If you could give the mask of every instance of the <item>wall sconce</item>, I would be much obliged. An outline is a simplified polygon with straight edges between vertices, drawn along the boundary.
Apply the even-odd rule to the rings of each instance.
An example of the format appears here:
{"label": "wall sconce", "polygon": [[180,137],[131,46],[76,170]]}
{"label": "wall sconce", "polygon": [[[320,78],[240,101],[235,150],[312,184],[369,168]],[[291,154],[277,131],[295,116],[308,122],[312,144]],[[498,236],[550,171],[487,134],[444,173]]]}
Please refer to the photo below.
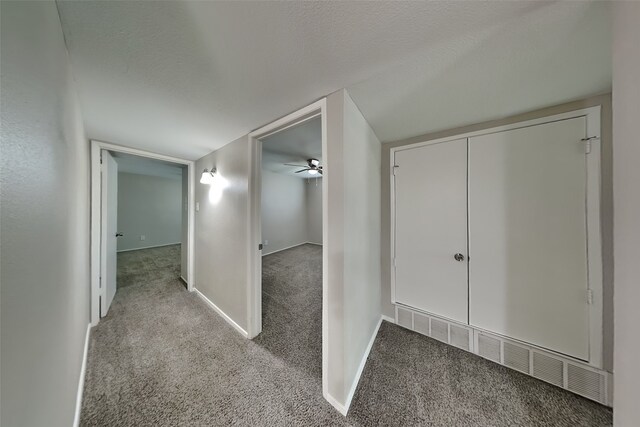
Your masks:
{"label": "wall sconce", "polygon": [[205,168],[201,175],[200,182],[201,184],[205,184],[209,185],[213,183],[216,172],[216,168],[212,168],[209,172],[209,170]]}

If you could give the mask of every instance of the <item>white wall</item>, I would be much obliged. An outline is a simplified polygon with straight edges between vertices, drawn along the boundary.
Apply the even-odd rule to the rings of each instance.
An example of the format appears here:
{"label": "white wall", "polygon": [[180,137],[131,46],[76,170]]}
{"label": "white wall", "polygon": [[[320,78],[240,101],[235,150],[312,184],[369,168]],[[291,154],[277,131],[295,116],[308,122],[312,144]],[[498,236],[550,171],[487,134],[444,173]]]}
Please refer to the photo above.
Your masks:
{"label": "white wall", "polygon": [[263,169],[262,174],[262,237],[263,244],[267,243],[263,248],[263,255],[307,242],[307,212],[305,180],[273,172]]}
{"label": "white wall", "polygon": [[[117,240],[117,250],[121,251],[180,243],[182,239],[182,183],[180,177],[173,178],[127,173],[118,173],[118,231],[124,234]],[[144,234],[145,240],[140,239]]]}
{"label": "white wall", "polygon": [[195,287],[246,331],[248,321],[247,317],[248,257],[248,226],[249,222],[248,204],[249,148],[247,135],[196,161],[195,171],[217,168],[216,182],[211,185],[195,184],[195,199],[200,209],[195,214]]}
{"label": "white wall", "polygon": [[1,425],[6,426],[69,426],[73,423],[78,383],[89,316],[89,147],[84,131],[55,2],[3,2],[1,6],[1,113],[2,133],[1,156],[1,360]]}
{"label": "white wall", "polygon": [[640,135],[638,131],[638,120],[640,116],[640,50],[640,2],[614,2],[613,82],[614,196],[615,309],[614,392],[614,425],[622,427],[639,425],[638,397],[640,393],[640,365],[637,360],[640,349],[640,309],[640,264],[638,258],[640,243],[640,190],[638,186],[640,182]]}
{"label": "white wall", "polygon": [[[357,382],[360,368],[380,318],[380,156],[380,142],[347,93],[343,89],[330,95],[327,99],[327,174],[328,184],[327,207],[329,228],[325,243],[328,254],[329,290],[325,297],[330,306],[328,325],[328,393],[331,399],[345,407],[349,404]],[[352,164],[359,164],[364,161],[370,168],[353,168]]]}
{"label": "white wall", "polygon": [[182,208],[181,235],[181,277],[188,282],[192,279],[188,277],[188,247],[189,242],[188,223],[189,225],[188,217],[189,213],[188,206],[189,208],[188,188],[188,168],[182,168],[182,186],[181,190]]}
{"label": "white wall", "polygon": [[307,218],[307,242],[322,245],[322,180],[311,178],[304,180],[306,190],[305,194],[306,198]]}

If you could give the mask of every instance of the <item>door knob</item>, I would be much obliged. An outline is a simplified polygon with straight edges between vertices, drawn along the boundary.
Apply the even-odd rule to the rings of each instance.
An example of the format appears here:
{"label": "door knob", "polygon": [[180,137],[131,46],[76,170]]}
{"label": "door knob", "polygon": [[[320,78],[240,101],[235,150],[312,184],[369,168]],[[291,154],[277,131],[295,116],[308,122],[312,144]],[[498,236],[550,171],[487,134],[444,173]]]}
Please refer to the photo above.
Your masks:
{"label": "door knob", "polygon": [[464,261],[465,258],[463,254],[459,253],[457,253],[454,255],[454,259],[459,262]]}
{"label": "door knob", "polygon": [[115,236],[118,237],[122,237],[123,235],[123,233],[116,233]]}

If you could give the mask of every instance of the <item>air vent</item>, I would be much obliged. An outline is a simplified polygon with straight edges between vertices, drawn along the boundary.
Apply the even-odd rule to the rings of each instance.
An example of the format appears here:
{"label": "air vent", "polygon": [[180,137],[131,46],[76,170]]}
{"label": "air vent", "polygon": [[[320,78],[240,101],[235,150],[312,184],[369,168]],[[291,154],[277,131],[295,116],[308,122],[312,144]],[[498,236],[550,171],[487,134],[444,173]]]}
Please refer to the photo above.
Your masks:
{"label": "air vent", "polygon": [[470,330],[468,329],[457,326],[450,324],[450,343],[455,346],[462,349],[469,351],[470,350],[469,346],[469,342]]}
{"label": "air vent", "polygon": [[420,314],[416,313],[414,313],[414,330],[417,332],[421,333],[421,334],[429,336],[429,318]]}
{"label": "air vent", "polygon": [[478,354],[481,356],[496,362],[500,363],[500,341],[489,336],[480,334],[478,336]]}
{"label": "air vent", "polygon": [[523,347],[518,346],[506,341],[505,340],[503,344],[504,348],[504,365],[527,374],[529,373],[529,350]]}
{"label": "air vent", "polygon": [[396,306],[396,324],[473,353],[490,360],[570,391],[609,406],[613,405],[610,394],[612,378],[611,374],[578,361],[564,357],[526,343],[514,341],[487,331],[481,330],[467,324],[451,321],[429,314],[414,311],[407,307]]}
{"label": "air vent", "polygon": [[563,386],[563,362],[560,360],[534,351],[533,356],[533,371],[532,375],[535,377],[561,387]]}
{"label": "air vent", "polygon": [[432,317],[431,322],[431,334],[432,338],[448,343],[448,325],[446,322],[438,320]]}
{"label": "air vent", "polygon": [[569,363],[568,366],[568,381],[567,388],[571,391],[597,401],[604,402],[604,376],[597,372],[583,368],[579,366]]}
{"label": "air vent", "polygon": [[409,329],[413,329],[412,324],[412,312],[401,308],[397,308],[397,324],[404,327]]}

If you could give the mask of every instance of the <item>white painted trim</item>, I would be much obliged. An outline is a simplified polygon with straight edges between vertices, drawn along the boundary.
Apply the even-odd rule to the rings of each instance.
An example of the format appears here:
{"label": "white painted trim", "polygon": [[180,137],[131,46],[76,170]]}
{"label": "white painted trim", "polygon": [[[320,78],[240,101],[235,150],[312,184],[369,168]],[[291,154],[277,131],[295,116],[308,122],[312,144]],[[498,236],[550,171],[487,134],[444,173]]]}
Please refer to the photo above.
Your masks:
{"label": "white painted trim", "polygon": [[[262,147],[261,138],[321,115],[322,141],[322,157],[325,161],[324,167],[326,172],[322,180],[323,242],[323,272],[322,287],[323,291],[322,308],[322,384],[323,396],[329,401],[334,400],[328,393],[328,378],[329,330],[328,326],[329,306],[331,302],[327,297],[329,286],[329,249],[328,232],[329,228],[328,219],[328,193],[331,165],[327,163],[327,135],[326,98],[323,98],[299,110],[277,120],[252,132],[248,135],[250,172],[249,181],[249,196],[248,211],[249,215],[248,268],[248,337],[252,338],[258,335],[262,330],[262,297],[261,293],[262,285],[262,257],[258,246],[261,242],[261,192],[262,180],[261,167]],[[332,402],[333,407],[339,408]]]}
{"label": "white painted trim", "polygon": [[343,415],[347,415],[350,406],[361,376],[364,369],[371,350],[377,336],[378,332],[383,320],[382,314],[373,332],[369,342],[365,351],[362,358],[350,389],[346,399],[345,406],[344,404],[345,411]]}
{"label": "white painted trim", "polygon": [[290,246],[280,249],[270,252],[266,253],[265,254],[263,250],[262,257],[270,255],[283,251],[290,249],[307,244],[307,242],[301,242],[303,243],[298,243],[291,246]]}
{"label": "white painted trim", "polygon": [[390,251],[391,275],[391,303],[396,305],[396,283],[394,259],[396,255],[395,246],[395,182],[393,173],[396,152],[428,145],[441,143],[543,124],[580,117],[585,117],[587,124],[587,137],[598,137],[592,144],[591,153],[586,155],[587,169],[587,199],[585,203],[587,213],[588,287],[593,291],[594,301],[590,306],[589,315],[589,365],[602,369],[603,363],[603,280],[602,262],[600,200],[601,184],[600,162],[601,144],[601,105],[596,106],[486,129],[390,148]]}
{"label": "white painted trim", "polygon": [[218,307],[201,292],[196,288],[194,288],[193,292],[197,295],[218,314],[228,323],[239,332],[242,336],[246,338],[248,337],[248,333],[240,326],[229,316],[222,310]]}
{"label": "white painted trim", "polygon": [[382,320],[387,321],[387,322],[395,324],[396,323],[394,318],[385,315],[381,315]]}
{"label": "white painted trim", "polygon": [[172,243],[157,245],[130,249],[118,250],[117,253],[127,252],[139,250],[149,249],[176,245],[181,245],[181,241],[176,243]]}
{"label": "white painted trim", "polygon": [[78,427],[80,422],[81,411],[83,395],[84,387],[84,382],[86,371],[90,333],[92,325],[89,323],[86,330],[82,361],[79,379],[78,384],[76,401],[76,405],[73,424],[74,427]]}
{"label": "white painted trim", "polygon": [[307,242],[303,242],[297,244],[280,249],[271,252],[265,253],[264,252],[264,248],[263,250],[262,257],[269,255],[271,255],[282,251],[290,249],[307,244],[315,245],[318,246],[322,246],[322,244],[321,243]]}
{"label": "white painted trim", "polygon": [[100,319],[99,306],[99,300],[105,289],[100,289],[101,241],[101,177],[100,154],[101,149],[135,155],[148,158],[187,165],[188,171],[188,237],[187,254],[188,264],[186,284],[189,291],[194,291],[195,253],[195,162],[190,160],[182,159],[164,155],[106,142],[91,140],[91,241],[90,258],[91,280],[91,308],[90,315],[92,327],[97,325]]}
{"label": "white painted trim", "polygon": [[325,399],[339,412],[344,416],[347,416],[348,410],[348,408],[345,408],[345,406],[341,404],[331,395],[327,393],[326,395],[325,393]]}

